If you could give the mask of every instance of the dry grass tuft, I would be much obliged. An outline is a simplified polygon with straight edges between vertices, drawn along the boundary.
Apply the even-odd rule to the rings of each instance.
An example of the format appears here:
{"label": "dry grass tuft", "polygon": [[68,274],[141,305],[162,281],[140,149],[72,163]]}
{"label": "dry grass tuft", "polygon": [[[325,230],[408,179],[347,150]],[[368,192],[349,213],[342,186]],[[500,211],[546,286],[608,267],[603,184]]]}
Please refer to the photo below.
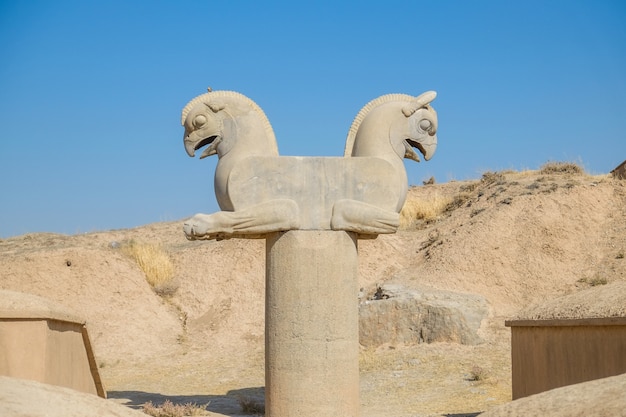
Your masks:
{"label": "dry grass tuft", "polygon": [[457,194],[451,199],[450,199],[444,211],[450,212],[465,205],[471,198],[471,193],[467,192],[461,192]]}
{"label": "dry grass tuft", "polygon": [[388,361],[385,361],[382,356],[377,354],[376,350],[372,348],[360,350],[359,357],[359,367],[360,371],[376,371],[384,368],[388,365]]}
{"label": "dry grass tuft", "polygon": [[469,380],[472,381],[485,381],[488,377],[487,373],[485,369],[479,366],[475,365],[476,366],[473,366],[469,374]]}
{"label": "dry grass tuft", "polygon": [[481,181],[484,185],[489,185],[495,183],[500,183],[504,182],[506,177],[505,177],[504,173],[500,172],[494,172],[488,171],[482,174]]}
{"label": "dry grass tuft", "polygon": [[173,280],[174,272],[174,267],[171,258],[161,245],[139,242],[132,240],[121,247],[123,252],[134,259],[138,264],[144,273],[147,281],[152,287],[156,293],[162,296],[170,296],[174,294],[179,285]]}
{"label": "dry grass tuft", "polygon": [[584,173],[584,169],[579,165],[575,163],[569,162],[549,162],[543,165],[542,165],[539,171],[540,173],[545,175],[552,174],[572,174],[576,175]]}
{"label": "dry grass tuft", "polygon": [[258,399],[250,397],[244,396],[238,397],[238,402],[241,408],[243,413],[247,414],[262,415],[265,413],[265,407],[264,402]]}
{"label": "dry grass tuft", "polygon": [[597,274],[592,277],[588,278],[582,278],[577,281],[580,283],[585,283],[592,287],[603,285],[607,285],[608,281],[605,277],[598,274]]}
{"label": "dry grass tuft", "polygon": [[143,405],[143,411],[144,413],[154,417],[181,417],[205,415],[206,413],[206,404],[204,407],[200,407],[195,404],[188,403],[186,404],[173,404],[171,401],[167,400],[160,406],[155,406],[152,402],[148,402]]}
{"label": "dry grass tuft", "polygon": [[436,195],[431,198],[426,200],[414,199],[407,199],[400,213],[400,229],[406,230],[407,229],[414,225],[415,221],[420,220],[428,222],[435,220],[444,212],[452,200],[448,197],[444,197]]}

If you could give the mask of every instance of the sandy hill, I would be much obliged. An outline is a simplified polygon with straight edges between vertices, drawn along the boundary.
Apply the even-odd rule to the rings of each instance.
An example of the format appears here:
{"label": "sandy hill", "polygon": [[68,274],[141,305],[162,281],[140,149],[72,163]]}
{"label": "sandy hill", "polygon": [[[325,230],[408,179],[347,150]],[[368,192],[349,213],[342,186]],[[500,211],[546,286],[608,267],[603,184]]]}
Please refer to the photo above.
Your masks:
{"label": "sandy hill", "polygon": [[[481,344],[433,343],[407,346],[387,345],[361,352],[361,388],[363,416],[393,415],[398,416],[476,413],[510,400],[510,337],[503,320],[517,316],[524,308],[580,292],[579,299],[597,306],[605,301],[585,298],[583,292],[599,285],[616,285],[623,293],[626,274],[626,184],[607,175],[591,176],[573,169],[548,166],[539,171],[485,173],[480,179],[412,187],[406,209],[413,209],[403,229],[396,234],[359,242],[360,283],[366,298],[384,284],[398,284],[408,288],[440,290],[483,296],[490,310],[480,329]],[[0,288],[32,293],[54,300],[85,316],[104,383],[112,399],[135,407],[147,400],[209,403],[207,409],[219,416],[240,414],[238,398],[263,396],[264,246],[263,240],[186,241],[180,222],[153,224],[129,230],[116,230],[71,236],[41,233],[0,240]],[[131,241],[159,245],[174,263],[174,287],[160,295],[154,291],[136,261],[123,250]],[[472,382],[472,372],[480,368],[481,380]],[[558,301],[549,308],[559,309]]]}

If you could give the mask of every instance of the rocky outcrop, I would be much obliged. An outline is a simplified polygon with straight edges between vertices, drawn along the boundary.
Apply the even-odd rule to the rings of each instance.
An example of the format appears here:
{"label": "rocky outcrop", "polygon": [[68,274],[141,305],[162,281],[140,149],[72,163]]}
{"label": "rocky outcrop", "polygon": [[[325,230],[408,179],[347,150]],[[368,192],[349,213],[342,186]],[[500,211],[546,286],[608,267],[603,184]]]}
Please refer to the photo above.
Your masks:
{"label": "rocky outcrop", "polygon": [[397,345],[412,345],[421,343],[450,342],[471,345],[479,344],[482,340],[477,333],[483,319],[487,317],[488,309],[487,302],[482,296],[423,288],[416,289],[393,284],[387,284],[378,288],[374,295],[359,305],[359,322],[360,344],[365,347],[375,347],[386,344]]}

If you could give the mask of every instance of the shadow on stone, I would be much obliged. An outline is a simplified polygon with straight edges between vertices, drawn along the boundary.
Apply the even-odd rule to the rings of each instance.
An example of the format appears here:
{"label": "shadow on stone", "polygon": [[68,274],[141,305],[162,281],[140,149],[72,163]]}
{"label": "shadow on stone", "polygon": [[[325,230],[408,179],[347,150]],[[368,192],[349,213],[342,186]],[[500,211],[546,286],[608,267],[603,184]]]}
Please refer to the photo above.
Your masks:
{"label": "shadow on stone", "polygon": [[449,414],[445,414],[442,416],[449,417],[475,417],[481,414],[483,412],[473,412],[471,413],[461,413]]}
{"label": "shadow on stone", "polygon": [[158,393],[154,393],[139,391],[108,391],[108,398],[133,409],[141,410],[146,402],[152,402],[154,406],[159,406],[168,400],[174,404],[194,404],[201,408],[203,407],[208,411],[221,414],[232,417],[252,414],[243,409],[247,406],[252,407],[259,406],[264,407],[264,387],[252,387],[228,391],[226,395],[165,395]]}

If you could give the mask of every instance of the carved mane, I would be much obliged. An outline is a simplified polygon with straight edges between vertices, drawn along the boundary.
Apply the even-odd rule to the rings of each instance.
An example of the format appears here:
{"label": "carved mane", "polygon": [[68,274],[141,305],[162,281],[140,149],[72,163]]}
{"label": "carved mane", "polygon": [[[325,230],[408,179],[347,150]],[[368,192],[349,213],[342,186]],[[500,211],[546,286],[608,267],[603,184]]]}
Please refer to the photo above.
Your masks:
{"label": "carved mane", "polygon": [[344,156],[348,157],[351,156],[356,135],[361,124],[365,118],[366,118],[370,111],[379,106],[385,104],[392,102],[402,101],[408,104],[415,100],[415,97],[405,94],[387,94],[372,100],[365,105],[359,112],[353,121],[348,134],[344,152]]}
{"label": "carved mane", "polygon": [[272,151],[276,154],[278,154],[278,147],[273,129],[264,111],[253,101],[245,95],[232,91],[212,91],[198,96],[192,99],[182,110],[181,123],[183,125],[190,111],[199,103],[206,103],[215,98],[229,98],[241,101],[248,104],[255,112],[257,112],[260,118],[266,134],[273,147]]}

